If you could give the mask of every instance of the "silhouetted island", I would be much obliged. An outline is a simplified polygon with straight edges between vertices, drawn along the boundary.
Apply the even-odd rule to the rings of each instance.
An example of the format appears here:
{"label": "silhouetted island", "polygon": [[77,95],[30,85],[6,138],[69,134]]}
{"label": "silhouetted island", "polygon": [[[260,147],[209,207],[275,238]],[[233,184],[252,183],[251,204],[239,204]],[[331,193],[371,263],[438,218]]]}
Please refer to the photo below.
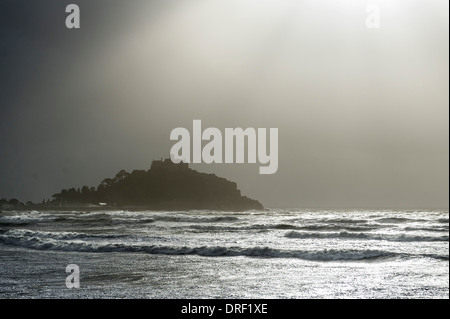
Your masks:
{"label": "silhouetted island", "polygon": [[263,209],[262,204],[257,201],[241,195],[236,183],[212,174],[201,173],[190,168],[187,163],[175,164],[169,159],[153,161],[150,170],[134,170],[131,174],[122,169],[114,178],[105,178],[97,188],[84,186],[80,189],[72,188],[53,195],[54,199],[49,204],[57,206],[98,205],[104,205],[132,209],[167,210],[193,210],[200,209],[230,211],[240,211],[256,209]]}

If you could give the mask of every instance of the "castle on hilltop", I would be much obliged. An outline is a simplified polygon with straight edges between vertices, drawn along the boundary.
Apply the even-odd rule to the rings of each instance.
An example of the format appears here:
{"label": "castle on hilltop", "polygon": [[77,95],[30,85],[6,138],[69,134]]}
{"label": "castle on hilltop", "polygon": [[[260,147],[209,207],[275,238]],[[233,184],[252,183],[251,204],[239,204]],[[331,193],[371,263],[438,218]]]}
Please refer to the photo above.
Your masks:
{"label": "castle on hilltop", "polygon": [[181,162],[177,164],[173,163],[170,159],[164,159],[164,161],[161,157],[161,160],[153,160],[151,166],[151,170],[159,169],[163,169],[171,171],[183,171],[190,170],[188,163]]}
{"label": "castle on hilltop", "polygon": [[188,163],[182,162],[176,164],[170,159],[153,160],[149,170],[133,170],[130,174],[123,169],[113,178],[105,178],[99,186],[90,188],[86,186],[79,190],[72,188],[53,195],[54,199],[53,205],[61,204],[66,205],[75,204],[79,206],[87,204],[121,207],[128,209],[165,210],[178,211],[206,209],[207,210],[240,211],[254,209],[265,209],[260,202],[241,195],[236,183],[214,174],[202,173],[190,168]]}

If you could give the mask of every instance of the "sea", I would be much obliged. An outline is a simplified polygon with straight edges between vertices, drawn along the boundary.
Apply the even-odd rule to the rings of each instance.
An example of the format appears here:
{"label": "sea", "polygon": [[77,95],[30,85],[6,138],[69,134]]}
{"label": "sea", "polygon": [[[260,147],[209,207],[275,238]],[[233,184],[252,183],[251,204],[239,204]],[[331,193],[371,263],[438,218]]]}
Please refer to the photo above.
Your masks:
{"label": "sea", "polygon": [[[449,298],[449,210],[369,210],[269,209],[261,211],[231,212],[207,211],[174,211],[170,212],[109,210],[89,211],[4,211],[0,213],[0,298],[107,298],[196,299],[200,298],[317,299]],[[76,279],[79,283],[79,288],[72,286]],[[78,268],[78,273],[72,272],[74,265]]]}

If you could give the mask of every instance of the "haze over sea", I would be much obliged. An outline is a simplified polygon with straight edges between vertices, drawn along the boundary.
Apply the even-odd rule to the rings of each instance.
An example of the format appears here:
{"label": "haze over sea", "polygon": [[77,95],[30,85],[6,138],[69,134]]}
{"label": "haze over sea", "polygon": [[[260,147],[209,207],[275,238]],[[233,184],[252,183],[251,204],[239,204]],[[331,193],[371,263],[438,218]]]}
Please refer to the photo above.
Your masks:
{"label": "haze over sea", "polygon": [[[0,298],[275,298],[449,298],[449,210],[336,210],[270,209],[265,211],[227,212],[212,211],[166,212],[134,211],[9,211],[0,213]],[[64,271],[70,263],[80,267],[80,289],[68,289],[64,283],[68,274]]]}

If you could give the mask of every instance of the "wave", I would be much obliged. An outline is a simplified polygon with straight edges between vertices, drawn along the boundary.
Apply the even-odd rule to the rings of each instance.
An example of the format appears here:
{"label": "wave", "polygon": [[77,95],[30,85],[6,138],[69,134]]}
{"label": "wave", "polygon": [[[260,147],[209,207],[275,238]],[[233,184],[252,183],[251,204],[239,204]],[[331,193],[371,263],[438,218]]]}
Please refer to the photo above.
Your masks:
{"label": "wave", "polygon": [[[397,257],[411,257],[411,255],[379,250],[339,250],[327,249],[319,251],[283,250],[266,247],[254,247],[250,248],[234,247],[212,246],[190,247],[180,247],[149,245],[111,244],[97,244],[85,242],[81,242],[59,241],[51,239],[46,241],[36,237],[24,239],[20,238],[7,237],[0,235],[0,242],[13,245],[40,250],[72,251],[83,252],[94,252],[98,253],[113,252],[142,253],[165,255],[195,255],[207,257],[235,257],[240,256],[262,258],[290,258],[314,261],[346,261],[373,260]],[[429,255],[418,255],[415,257],[425,257],[443,260],[448,260],[448,256],[440,255]]]}
{"label": "wave", "polygon": [[165,255],[195,255],[209,257],[228,257],[239,256],[265,258],[290,258],[314,261],[344,261],[373,260],[397,257],[401,258],[420,257],[431,258],[441,260],[448,260],[448,255],[428,254],[421,254],[417,255],[379,250],[353,250],[345,249],[341,250],[333,249],[328,249],[311,251],[299,250],[284,250],[267,247],[230,247],[218,246],[184,247],[171,246],[151,245],[144,243],[112,243],[93,241],[86,241],[80,239],[97,238],[117,238],[117,236],[103,235],[91,235],[82,233],[66,232],[39,232],[27,230],[10,230],[0,233],[0,243],[26,248],[38,250],[66,251],[71,252],[86,252],[105,253],[109,252],[126,253],[143,253]]}
{"label": "wave", "polygon": [[112,222],[113,218],[112,216],[104,213],[99,213],[101,214],[82,214],[76,215],[58,216],[55,220],[56,222],[65,223],[65,222],[70,223],[103,223],[108,224]]}
{"label": "wave", "polygon": [[430,226],[432,227],[406,227],[401,230],[410,231],[421,231],[438,232],[449,232],[449,228],[448,226],[436,227]]}
{"label": "wave", "polygon": [[73,251],[82,252],[125,252],[136,253],[140,252],[144,253],[166,255],[195,255],[209,257],[232,257],[239,256],[269,258],[292,258],[316,261],[360,260],[393,257],[401,254],[386,251],[372,250],[333,250],[311,251],[296,251],[282,250],[265,247],[244,248],[240,247],[206,246],[196,247],[179,247],[133,244],[98,244],[90,242],[76,241],[57,240],[50,238],[31,237],[25,236],[15,236],[10,234],[10,236],[0,235],[0,242],[12,245],[39,250]]}
{"label": "wave", "polygon": [[367,223],[370,219],[352,218],[346,218],[340,217],[334,218],[330,218],[318,216],[314,218],[310,217],[296,217],[288,219],[288,221],[293,222],[302,222],[300,223],[306,222],[325,223],[346,224],[363,224]]}
{"label": "wave", "polygon": [[46,215],[34,216],[30,215],[26,215],[4,216],[0,217],[0,226],[7,226],[24,225],[50,222],[55,220],[55,217],[50,215]]}
{"label": "wave", "polygon": [[375,229],[379,229],[386,226],[370,226],[360,227],[354,226],[332,225],[312,225],[302,226],[287,224],[263,224],[235,226],[209,225],[204,225],[192,224],[194,225],[180,226],[172,226],[171,229],[182,229],[183,231],[206,232],[229,232],[252,231],[286,230],[295,230],[334,231],[339,230],[346,231],[344,230],[353,231],[366,231]]}
{"label": "wave", "polygon": [[240,219],[238,217],[230,216],[204,217],[173,216],[151,215],[147,217],[141,217],[122,215],[118,216],[102,213],[98,214],[84,214],[63,216],[59,216],[54,218],[55,221],[61,223],[95,224],[135,224],[152,223],[156,221],[166,222],[195,223],[217,223],[234,222]]}
{"label": "wave", "polygon": [[116,225],[119,224],[138,224],[153,223],[155,220],[152,218],[143,218],[121,217],[117,217],[111,216],[107,214],[102,214],[98,215],[82,216],[84,215],[76,216],[65,216],[56,218],[54,222],[63,223],[92,224]]}
{"label": "wave", "polygon": [[194,225],[184,226],[182,227],[185,231],[187,226],[188,228],[205,231],[239,231],[260,230],[278,229],[283,230],[294,230],[301,229],[301,227],[293,225],[287,224],[272,224],[274,225],[266,224],[268,225],[260,224],[255,225],[239,226],[226,226],[204,225]]}
{"label": "wave", "polygon": [[319,231],[340,230],[361,231],[365,231],[374,229],[378,229],[385,226],[371,225],[366,225],[368,226],[363,225],[357,226],[337,224],[322,224],[304,225],[278,224],[273,225],[254,225],[249,228],[256,229],[272,229],[289,230],[287,229],[296,230],[315,230]]}
{"label": "wave", "polygon": [[298,226],[297,230],[304,230],[327,231],[340,230],[357,231],[361,231],[374,230],[387,227],[384,225],[367,225],[353,226],[349,225],[333,224],[313,224],[315,225],[310,225]]}
{"label": "wave", "polygon": [[118,224],[118,225],[125,224],[144,224],[153,223],[155,220],[152,218],[143,218],[139,219],[133,218],[114,218],[111,220],[111,224],[115,225]]}
{"label": "wave", "polygon": [[429,220],[425,219],[418,219],[399,217],[386,217],[388,218],[383,218],[375,219],[375,221],[382,223],[398,223],[415,222],[429,222]]}
{"label": "wave", "polygon": [[431,242],[438,241],[449,242],[449,236],[409,236],[401,234],[401,235],[374,234],[362,233],[350,233],[345,231],[337,233],[315,233],[301,232],[291,231],[284,235],[288,238],[309,239],[313,238],[322,239],[353,239],[376,240],[381,240],[401,242]]}
{"label": "wave", "polygon": [[324,223],[346,224],[364,224],[368,222],[368,220],[366,219],[358,219],[340,218],[328,218],[326,219],[318,219],[317,222]]}
{"label": "wave", "polygon": [[24,226],[41,223],[53,222],[58,224],[83,225],[88,226],[121,225],[140,225],[152,223],[156,221],[171,223],[186,223],[197,224],[220,223],[232,223],[238,221],[239,217],[229,216],[201,217],[177,216],[163,216],[153,215],[146,217],[129,216],[125,215],[121,216],[112,216],[106,213],[84,214],[75,214],[67,213],[67,215],[38,215],[34,216],[26,214],[27,215],[1,216],[0,219],[0,227],[7,227]]}
{"label": "wave", "polygon": [[234,222],[239,220],[239,218],[237,217],[229,216],[207,217],[194,217],[174,216],[152,216],[152,218],[156,221],[173,222],[194,223],[204,223],[225,222]]}
{"label": "wave", "polygon": [[20,239],[35,238],[65,240],[90,239],[118,239],[130,237],[131,236],[125,235],[109,235],[105,234],[101,235],[97,234],[91,234],[76,232],[57,232],[39,231],[35,231],[24,229],[16,229],[12,230],[0,231],[0,234],[5,237]]}

